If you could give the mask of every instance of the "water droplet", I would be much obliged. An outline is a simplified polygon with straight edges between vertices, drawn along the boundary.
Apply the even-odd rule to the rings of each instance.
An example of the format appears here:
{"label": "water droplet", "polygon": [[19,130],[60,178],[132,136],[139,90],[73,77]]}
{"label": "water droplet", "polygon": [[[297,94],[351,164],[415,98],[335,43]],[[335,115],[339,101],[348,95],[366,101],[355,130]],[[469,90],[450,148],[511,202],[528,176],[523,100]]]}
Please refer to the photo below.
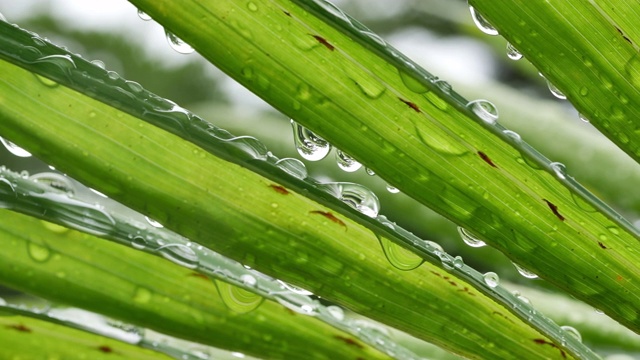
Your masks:
{"label": "water droplet", "polygon": [[146,239],[144,237],[140,236],[136,236],[132,239],[131,243],[132,247],[136,248],[137,249],[144,249],[146,248],[148,244]]}
{"label": "water droplet", "polygon": [[154,250],[160,253],[164,257],[169,260],[179,265],[192,269],[197,267],[199,262],[198,256],[192,248],[186,245],[178,243],[174,243],[161,246]]}
{"label": "water droplet", "polygon": [[104,62],[100,60],[92,60],[91,63],[96,66],[104,70],[106,69],[106,66]]}
{"label": "water droplet", "polygon": [[3,13],[0,13],[0,20],[6,22],[7,22],[6,18],[1,14]]}
{"label": "water droplet", "polygon": [[194,49],[188,44],[171,32],[167,30],[165,30],[166,37],[168,42],[172,49],[179,53],[184,54],[189,54],[194,52]]}
{"label": "water droplet", "polygon": [[385,40],[383,38],[376,34],[372,32],[363,30],[358,31],[378,44],[382,46],[386,46],[387,44]]}
{"label": "water droplet", "polygon": [[475,247],[482,247],[487,245],[484,241],[478,239],[477,237],[467,230],[461,227],[458,227],[458,231],[462,239],[468,246]]}
{"label": "water droplet", "polygon": [[77,68],[74,61],[70,55],[50,55],[39,58],[32,63],[36,64],[41,63],[54,65],[63,70],[73,69]]}
{"label": "water droplet", "polygon": [[640,53],[635,52],[634,54],[628,61],[625,65],[624,69],[627,75],[627,80],[631,82],[632,85],[636,88],[640,88]]}
{"label": "water droplet", "polygon": [[463,267],[464,266],[464,262],[462,257],[460,256],[456,256],[453,261],[453,264],[454,268],[459,269]]}
{"label": "water droplet", "polygon": [[499,116],[498,111],[494,104],[486,100],[480,99],[469,102],[466,106],[473,112],[482,120],[489,124],[495,124]]}
{"label": "water droplet", "polygon": [[308,177],[308,173],[306,167],[300,160],[293,158],[284,158],[277,161],[275,165],[284,171],[297,178],[303,180]]}
{"label": "water droplet", "polygon": [[52,188],[66,193],[71,196],[75,194],[75,187],[71,180],[63,175],[56,173],[46,172],[30,175],[30,179],[34,181],[48,186]]}
{"label": "water droplet", "polygon": [[551,170],[555,173],[556,177],[557,177],[562,180],[565,180],[567,176],[566,169],[565,165],[561,163],[557,162],[553,162],[549,164]]}
{"label": "water droplet", "polygon": [[293,293],[300,295],[306,296],[313,295],[313,293],[309,291],[292,285],[283,281],[279,280],[276,281],[285,289]]}
{"label": "water droplet", "polygon": [[483,277],[485,282],[489,287],[494,288],[498,286],[499,282],[499,278],[497,274],[493,272],[488,272],[483,275]]}
{"label": "water droplet", "polygon": [[539,276],[516,263],[513,263],[514,266],[517,270],[519,274],[526,278],[531,279],[535,279]]}
{"label": "water droplet", "polygon": [[400,77],[402,81],[408,89],[416,93],[421,94],[428,92],[429,90],[428,88],[413,76],[406,72],[398,69]]}
{"label": "water droplet", "polygon": [[366,171],[367,175],[371,176],[375,176],[376,175],[374,171],[369,168],[365,168],[365,173]]}
{"label": "water droplet", "polygon": [[137,287],[135,291],[133,298],[133,301],[140,304],[144,304],[149,303],[152,297],[152,295],[151,291],[143,287]]}
{"label": "water droplet", "polygon": [[421,257],[399,245],[384,237],[376,234],[377,237],[382,247],[384,253],[391,265],[400,270],[406,271],[415,269],[421,265],[424,261]]}
{"label": "water droplet", "polygon": [[349,62],[342,65],[342,69],[346,76],[353,81],[353,82],[360,90],[364,95],[371,99],[378,99],[384,94],[387,88],[376,76],[365,69],[358,64]]}
{"label": "water droplet", "polygon": [[389,184],[386,184],[386,187],[387,191],[393,194],[396,194],[400,192],[400,190]]}
{"label": "water droplet", "polygon": [[150,16],[144,12],[140,10],[138,10],[137,13],[141,20],[142,19],[144,21],[148,21],[152,20],[151,16]]}
{"label": "water droplet", "polygon": [[240,279],[243,284],[247,286],[254,287],[257,283],[257,281],[255,277],[249,274],[243,274],[240,278]]}
{"label": "water droplet", "polygon": [[253,2],[248,2],[247,7],[250,11],[254,12],[258,11],[258,6]]}
{"label": "water droplet", "polygon": [[36,262],[43,263],[49,260],[51,256],[51,251],[46,244],[37,244],[30,241],[28,244],[28,253],[31,258]]}
{"label": "water droplet", "polygon": [[589,93],[589,89],[585,86],[584,86],[580,88],[579,93],[582,96],[587,96]]}
{"label": "water droplet", "polygon": [[126,80],[125,83],[129,88],[131,90],[135,93],[139,93],[143,91],[143,87],[138,83],[133,81]]}
{"label": "water droplet", "polygon": [[326,307],[326,309],[329,313],[332,316],[337,320],[342,322],[345,318],[344,310],[340,307],[333,305],[331,305]]}
{"label": "water droplet", "polygon": [[234,357],[241,358],[245,358],[245,354],[238,352],[231,352],[231,355]]}
{"label": "water droplet", "polygon": [[39,82],[47,87],[52,88],[54,88],[58,86],[59,84],[55,81],[44,76],[34,73],[35,76]]}
{"label": "water droplet", "polygon": [[457,138],[445,130],[436,125],[424,121],[421,119],[414,123],[417,137],[425,145],[443,155],[452,156],[460,156],[468,153],[469,149]]}
{"label": "water droplet", "polygon": [[477,12],[475,8],[471,6],[469,6],[470,11],[473,21],[480,31],[488,35],[495,36],[499,34],[497,30],[478,12]]}
{"label": "water droplet", "polygon": [[305,159],[311,161],[317,161],[321,160],[327,156],[331,149],[331,145],[325,140],[314,133],[295,122],[296,121],[291,120],[294,134],[294,143],[299,154]]}
{"label": "water droplet", "polygon": [[566,96],[554,85],[548,80],[547,79],[547,84],[550,91],[552,95],[559,99],[563,99],[562,100],[566,99]]}
{"label": "water droplet", "polygon": [[163,228],[164,226],[160,223],[146,216],[145,217],[146,221],[151,225],[157,228]]}
{"label": "water droplet", "polygon": [[510,43],[507,43],[507,56],[512,60],[516,61],[522,59],[523,55]]}
{"label": "water droplet", "polygon": [[575,338],[580,342],[582,342],[582,337],[579,331],[573,327],[565,325],[566,326],[561,326],[561,329],[570,336],[574,337]]}
{"label": "water droplet", "polygon": [[21,157],[29,157],[33,156],[27,151],[13,143],[1,137],[0,136],[0,141],[5,147],[9,152],[16,156]]}
{"label": "water droplet", "polygon": [[353,158],[340,150],[336,150],[336,156],[337,164],[339,168],[346,172],[355,172],[363,166]]}
{"label": "water droplet", "polygon": [[265,299],[261,296],[241,288],[216,279],[214,282],[218,290],[220,296],[224,304],[231,310],[241,314],[248,313],[259,307]]}
{"label": "water droplet", "polygon": [[360,212],[368,216],[373,218],[377,216],[380,208],[380,204],[378,198],[371,190],[360,184],[343,182],[329,183],[319,184],[318,188],[326,192],[339,199],[348,205],[354,208]]}
{"label": "water droplet", "polygon": [[522,141],[521,136],[516,132],[509,130],[503,130],[503,134],[504,134],[514,142],[517,143],[521,143]]}

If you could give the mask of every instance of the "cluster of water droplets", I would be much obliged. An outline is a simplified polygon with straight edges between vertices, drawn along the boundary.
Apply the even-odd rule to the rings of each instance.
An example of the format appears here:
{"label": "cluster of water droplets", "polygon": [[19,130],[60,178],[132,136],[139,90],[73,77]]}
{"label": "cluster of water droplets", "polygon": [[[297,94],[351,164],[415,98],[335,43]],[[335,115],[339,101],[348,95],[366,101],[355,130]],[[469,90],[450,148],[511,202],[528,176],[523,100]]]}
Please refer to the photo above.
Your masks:
{"label": "cluster of water droplets", "polygon": [[3,313],[29,317],[45,321],[51,321],[64,324],[65,326],[130,344],[160,352],[176,359],[187,360],[213,360],[219,355],[227,354],[234,355],[227,351],[173,337],[106,317],[100,314],[77,308],[68,307],[42,301],[42,304],[35,306],[29,306],[19,303],[8,303],[0,298],[0,309]]}
{"label": "cluster of water droplets", "polygon": [[[343,310],[334,305],[330,307],[320,302],[312,293],[268,276],[210,250],[163,227],[161,223],[127,208],[116,202],[98,195],[72,179],[56,173],[26,174],[17,174],[0,167],[0,206],[8,208],[72,228],[98,235],[139,250],[163,257],[183,267],[195,270],[212,278],[225,305],[234,313],[246,313],[254,310],[266,299],[271,299],[300,314],[317,317],[335,327],[358,337],[366,342],[372,335],[336,315]],[[343,201],[357,203],[357,198],[363,196],[362,191],[366,191],[354,184],[333,183],[324,185],[332,192],[346,196]],[[369,344],[388,353],[407,353],[402,359],[418,359],[408,351],[402,348],[389,338],[383,338],[376,335],[375,339],[381,340],[386,346],[373,342]],[[152,295],[148,289],[138,289],[132,301],[143,303],[149,301]],[[37,255],[34,261],[45,262],[50,258],[49,251],[43,247],[32,252]],[[376,198],[369,205],[377,210]],[[369,216],[376,216],[369,209]]]}

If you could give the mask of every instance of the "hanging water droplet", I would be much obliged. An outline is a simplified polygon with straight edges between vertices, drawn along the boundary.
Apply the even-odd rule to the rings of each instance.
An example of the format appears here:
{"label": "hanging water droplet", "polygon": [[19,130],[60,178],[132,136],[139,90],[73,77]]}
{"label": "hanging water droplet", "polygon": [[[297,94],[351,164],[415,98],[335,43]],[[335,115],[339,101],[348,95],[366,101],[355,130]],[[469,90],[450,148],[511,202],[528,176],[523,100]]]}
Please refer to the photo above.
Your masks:
{"label": "hanging water droplet", "polygon": [[345,317],[344,311],[341,307],[333,305],[331,305],[326,307],[326,309],[332,317],[333,316],[336,320],[340,321],[343,321]]}
{"label": "hanging water droplet", "polygon": [[375,176],[375,172],[369,168],[365,168],[365,173],[366,171],[367,175],[371,176]]}
{"label": "hanging water droplet", "polygon": [[188,44],[171,32],[167,30],[165,30],[166,37],[168,42],[172,49],[179,53],[184,54],[189,54],[194,52],[194,49]]}
{"label": "hanging water droplet", "polygon": [[242,314],[248,313],[259,307],[265,299],[261,296],[241,288],[216,279],[214,282],[218,290],[220,296],[224,304],[232,311]]}
{"label": "hanging water droplet", "polygon": [[160,223],[146,216],[145,217],[146,221],[151,225],[157,228],[163,228],[164,226]]}
{"label": "hanging water droplet", "polygon": [[151,16],[150,16],[144,12],[140,10],[138,10],[137,13],[140,19],[142,19],[144,21],[148,21],[152,20]]}
{"label": "hanging water droplet", "polygon": [[553,162],[549,164],[549,165],[551,169],[559,179],[564,180],[565,180],[567,175],[566,173],[566,169],[565,165],[559,162]]}
{"label": "hanging water droplet", "polygon": [[507,43],[506,47],[507,49],[507,56],[512,60],[516,61],[522,59],[523,55],[510,43]]}
{"label": "hanging water droplet", "polygon": [[43,263],[49,260],[51,256],[51,251],[46,244],[38,244],[34,242],[29,242],[28,247],[28,253],[31,258],[36,262]]}
{"label": "hanging water droplet", "polygon": [[39,183],[44,184],[52,188],[66,193],[72,196],[75,194],[75,187],[69,178],[57,173],[44,172],[30,176],[30,180],[31,179]]}
{"label": "hanging water droplet", "polygon": [[489,287],[494,288],[498,286],[499,282],[499,277],[496,273],[492,272],[488,272],[483,275],[483,277],[485,282]]}
{"label": "hanging water droplet", "polygon": [[144,237],[140,236],[135,236],[131,241],[132,248],[133,247],[137,249],[144,249],[148,246],[147,241]]}
{"label": "hanging water droplet", "polygon": [[133,297],[133,301],[137,303],[144,304],[148,303],[151,300],[152,296],[152,292],[149,290],[143,287],[137,287]]}
{"label": "hanging water droplet", "polygon": [[346,172],[355,172],[363,166],[353,158],[340,150],[336,150],[336,156],[337,164],[339,168]]}
{"label": "hanging water droplet", "polygon": [[482,120],[489,124],[495,124],[499,116],[498,111],[494,104],[484,99],[480,99],[469,102],[466,106],[478,116]]}
{"label": "hanging water droplet", "polygon": [[306,296],[313,295],[313,293],[309,291],[292,285],[283,281],[279,280],[276,281],[283,287],[283,288],[296,294]]}
{"label": "hanging water droplet", "polygon": [[412,270],[420,266],[425,261],[420,256],[382,236],[376,234],[385,255],[388,260],[395,268],[405,271]]}
{"label": "hanging water droplet", "polygon": [[554,85],[548,80],[547,79],[547,84],[550,91],[552,95],[559,99],[563,99],[562,100],[566,99],[566,96]]}
{"label": "hanging water droplet", "polygon": [[27,151],[13,143],[1,137],[0,136],[0,140],[7,150],[14,155],[20,157],[30,157],[33,155]]}
{"label": "hanging water droplet", "polygon": [[198,256],[192,248],[186,245],[178,243],[173,243],[160,246],[155,251],[160,253],[164,257],[169,260],[179,265],[192,269],[197,267],[199,262]]}
{"label": "hanging water droplet", "polygon": [[578,114],[580,120],[584,121],[582,122],[590,123],[589,119],[584,115],[581,113]]}
{"label": "hanging water droplet", "polygon": [[469,8],[473,21],[479,30],[488,35],[495,36],[499,34],[497,30],[479,13],[478,13],[474,7],[469,6]]}
{"label": "hanging water droplet", "polygon": [[565,325],[566,326],[561,326],[561,329],[570,336],[574,337],[575,338],[580,342],[582,342],[582,337],[579,331],[573,327]]}
{"label": "hanging water droplet", "polygon": [[296,121],[291,120],[294,134],[294,143],[299,154],[305,159],[311,161],[317,161],[321,160],[327,156],[331,149],[331,145],[325,140],[319,136],[295,122]]}
{"label": "hanging water droplet", "polygon": [[303,180],[308,177],[308,173],[306,167],[303,162],[297,159],[293,158],[284,158],[279,160],[274,164],[278,167],[289,174],[299,179]]}
{"label": "hanging water droplet", "polygon": [[248,286],[253,287],[257,284],[257,281],[255,277],[249,274],[243,274],[240,278],[243,284]]}
{"label": "hanging water droplet", "polygon": [[369,189],[362,185],[354,183],[341,182],[339,183],[329,183],[319,184],[318,188],[328,193],[364,214],[373,218],[377,216],[380,208],[380,204],[376,195]]}
{"label": "hanging water droplet", "polygon": [[104,62],[96,59],[97,60],[92,60],[91,63],[96,66],[104,70],[106,69],[106,66]]}
{"label": "hanging water droplet", "polygon": [[521,275],[526,278],[531,279],[535,279],[539,277],[534,273],[521,266],[516,263],[513,263],[514,267],[516,268],[520,275]]}
{"label": "hanging water droplet", "polygon": [[461,227],[458,227],[458,231],[461,237],[465,244],[472,247],[482,247],[487,245],[484,241],[477,239],[477,237],[467,230]]}
{"label": "hanging water droplet", "polygon": [[462,257],[460,256],[456,256],[453,260],[453,264],[454,268],[459,269],[463,267],[464,266],[464,262]]}
{"label": "hanging water droplet", "polygon": [[387,191],[393,194],[396,194],[400,192],[400,190],[389,184],[386,184],[386,187]]}

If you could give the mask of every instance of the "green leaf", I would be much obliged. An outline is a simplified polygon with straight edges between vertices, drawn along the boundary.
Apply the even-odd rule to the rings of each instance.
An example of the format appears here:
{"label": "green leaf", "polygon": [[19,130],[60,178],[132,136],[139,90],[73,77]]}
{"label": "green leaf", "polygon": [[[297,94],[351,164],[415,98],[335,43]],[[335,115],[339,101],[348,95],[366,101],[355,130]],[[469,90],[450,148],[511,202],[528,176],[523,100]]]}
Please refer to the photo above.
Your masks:
{"label": "green leaf", "polygon": [[[359,224],[255,174],[209,155],[201,149],[115,109],[62,86],[48,87],[30,73],[3,61],[0,65],[9,77],[0,82],[0,93],[5,95],[2,101],[13,103],[11,107],[2,106],[0,133],[26,147],[36,155],[116,198],[120,199],[194,240],[270,274],[291,282],[373,318],[390,324],[456,352],[477,357],[500,357],[523,356],[534,351],[552,357],[562,354],[560,336],[556,336],[557,345],[524,323],[492,299],[474,290],[470,283],[442,270],[442,265],[426,263],[414,271],[397,270],[386,259],[375,235]],[[137,103],[127,93],[113,99],[131,106]],[[69,79],[85,79],[81,72],[63,68]],[[49,67],[48,75],[60,70],[50,62],[40,64]],[[76,66],[84,66],[81,59],[73,58]],[[167,121],[181,119],[174,113]]]}
{"label": "green leaf", "polygon": [[310,356],[349,356],[381,359],[388,358],[365,344],[354,346],[343,340],[352,337],[310,317],[301,316],[272,301],[265,301],[259,308],[241,315],[226,305],[210,279],[157,257],[17,213],[2,210],[2,221],[0,225],[0,235],[3,250],[0,254],[0,283],[25,292],[86,309],[170,335],[213,346],[263,357],[284,358],[306,358]]}
{"label": "green leaf", "polygon": [[640,114],[640,56],[638,46],[640,39],[637,24],[640,19],[640,6],[635,2],[612,0],[570,1],[558,0],[539,2],[520,2],[516,4],[510,1],[470,0],[470,4],[476,7],[500,32],[508,40],[552,82],[591,123],[637,161],[640,160],[640,134],[637,119]]}
{"label": "green leaf", "polygon": [[249,4],[226,1],[181,3],[135,0],[134,4],[192,45],[205,57],[261,97],[369,167],[400,190],[472,231],[516,262],[637,331],[640,325],[636,309],[639,305],[640,255],[636,250],[638,235],[635,228],[581,187],[559,164],[551,163],[523,142],[518,135],[496,124],[485,103],[468,103],[446,84],[420,69],[361,25],[335,8],[321,1],[256,0]]}

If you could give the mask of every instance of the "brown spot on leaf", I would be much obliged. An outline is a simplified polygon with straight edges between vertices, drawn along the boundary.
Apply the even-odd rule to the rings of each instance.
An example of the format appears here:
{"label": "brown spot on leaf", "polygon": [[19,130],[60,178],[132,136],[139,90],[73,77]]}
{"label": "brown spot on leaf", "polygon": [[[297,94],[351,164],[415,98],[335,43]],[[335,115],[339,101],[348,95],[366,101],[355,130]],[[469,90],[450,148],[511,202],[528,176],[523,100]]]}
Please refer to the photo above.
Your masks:
{"label": "brown spot on leaf", "polygon": [[207,281],[211,280],[205,275],[200,273],[194,272],[193,272],[189,274],[189,276],[196,277],[207,280]]}
{"label": "brown spot on leaf", "polygon": [[562,221],[566,220],[565,219],[565,217],[559,213],[558,208],[556,205],[545,199],[543,199],[547,204],[556,217]]}
{"label": "brown spot on leaf", "polygon": [[282,12],[287,16],[291,17],[291,14],[289,12],[285,11]]}
{"label": "brown spot on leaf", "polygon": [[312,35],[317,41],[331,51],[334,51],[335,47],[331,44],[324,38],[320,36],[316,35]]}
{"label": "brown spot on leaf", "polygon": [[20,332],[24,332],[28,333],[32,332],[32,330],[24,325],[22,324],[14,324],[12,325],[7,325],[6,328],[12,329]]}
{"label": "brown spot on leaf", "polygon": [[98,350],[105,353],[112,353],[113,351],[114,350],[110,347],[106,345],[103,345],[98,347]]}
{"label": "brown spot on leaf", "polygon": [[555,344],[549,341],[547,341],[544,339],[533,339],[533,341],[537,344],[544,345],[548,345],[559,350],[563,359],[564,357],[566,360],[566,353]]}
{"label": "brown spot on leaf", "polygon": [[624,279],[621,275],[617,275],[616,278],[617,281],[622,281]]}
{"label": "brown spot on leaf", "polygon": [[284,187],[280,185],[273,184],[269,185],[269,186],[277,192],[283,195],[288,195],[289,193],[289,191]]}
{"label": "brown spot on leaf", "polygon": [[404,99],[400,98],[398,98],[398,99],[411,108],[415,111],[419,113],[421,112],[420,108],[414,103]]}
{"label": "brown spot on leaf", "polygon": [[323,216],[331,221],[344,227],[346,232],[347,227],[345,223],[330,212],[326,212],[317,210],[313,210],[315,211],[310,211],[311,214],[318,214]]}
{"label": "brown spot on leaf", "polygon": [[336,335],[333,337],[343,342],[348,345],[358,347],[356,348],[362,349],[364,348],[362,344],[359,343],[355,340],[351,338],[338,335]]}
{"label": "brown spot on leaf", "polygon": [[493,162],[484,152],[481,151],[477,151],[478,154],[486,163],[495,168],[497,168],[497,167]]}
{"label": "brown spot on leaf", "polygon": [[598,244],[602,249],[607,249],[607,245],[606,247],[603,243],[599,241]]}

